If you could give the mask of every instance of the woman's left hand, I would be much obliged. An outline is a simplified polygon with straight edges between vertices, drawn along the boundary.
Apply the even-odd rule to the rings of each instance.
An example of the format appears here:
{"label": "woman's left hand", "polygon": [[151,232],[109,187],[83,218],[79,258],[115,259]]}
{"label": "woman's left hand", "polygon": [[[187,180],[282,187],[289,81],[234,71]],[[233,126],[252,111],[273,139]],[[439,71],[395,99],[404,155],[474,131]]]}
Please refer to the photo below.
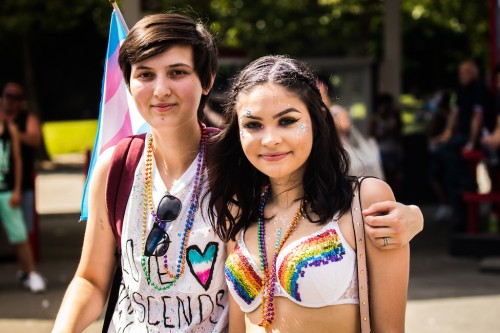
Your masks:
{"label": "woman's left hand", "polygon": [[377,247],[384,249],[391,249],[403,247],[408,244],[413,237],[423,230],[424,219],[420,208],[414,205],[406,205],[392,201],[383,201],[371,205],[362,211],[365,223],[365,231],[368,236]]}

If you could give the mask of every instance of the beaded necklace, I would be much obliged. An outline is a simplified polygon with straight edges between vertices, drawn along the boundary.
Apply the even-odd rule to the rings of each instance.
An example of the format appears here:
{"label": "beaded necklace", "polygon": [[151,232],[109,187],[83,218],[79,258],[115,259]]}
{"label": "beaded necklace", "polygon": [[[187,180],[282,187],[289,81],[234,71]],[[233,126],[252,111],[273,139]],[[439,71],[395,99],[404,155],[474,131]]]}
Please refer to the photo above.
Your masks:
{"label": "beaded necklace", "polygon": [[[159,286],[152,281],[147,266],[146,260],[147,256],[143,255],[146,244],[146,238],[148,209],[154,220],[158,220],[154,210],[152,191],[152,176],[153,154],[153,139],[152,135],[149,136],[146,160],[146,169],[145,196],[143,208],[142,235],[142,253],[141,264],[148,283],[158,291],[166,290],[173,286],[184,272],[185,268],[187,246],[191,230],[194,222],[194,218],[197,208],[204,176],[204,172],[206,165],[205,154],[206,156],[206,126],[200,122],[201,133],[201,137],[196,172],[194,180],[193,190],[191,195],[190,204],[185,224],[184,233],[182,236],[182,245],[177,260],[177,264],[175,273],[171,272],[168,267],[167,252],[164,256],[164,271],[173,280],[169,282],[164,286]],[[163,228],[167,227],[162,223],[158,223]]]}
{"label": "beaded necklace", "polygon": [[261,307],[261,317],[262,319],[258,326],[266,328],[274,319],[275,314],[273,301],[274,295],[274,288],[276,280],[276,264],[277,258],[284,244],[296,228],[297,225],[302,216],[302,203],[299,207],[289,227],[282,238],[281,235],[281,228],[278,232],[275,249],[270,270],[269,269],[267,259],[266,242],[264,216],[264,208],[270,196],[270,187],[268,187],[262,195],[261,203],[259,209],[258,226],[258,248],[262,274],[264,278],[262,280],[262,289],[263,291]]}

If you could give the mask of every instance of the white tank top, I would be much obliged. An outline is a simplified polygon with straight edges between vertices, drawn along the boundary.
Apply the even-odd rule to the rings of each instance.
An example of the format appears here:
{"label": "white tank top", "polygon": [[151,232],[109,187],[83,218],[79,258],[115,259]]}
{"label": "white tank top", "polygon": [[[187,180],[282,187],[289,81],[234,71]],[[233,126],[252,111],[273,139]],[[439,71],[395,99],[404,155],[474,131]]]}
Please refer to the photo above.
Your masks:
{"label": "white tank top", "polygon": [[[227,330],[228,301],[227,288],[224,277],[224,263],[226,255],[225,245],[214,232],[208,220],[204,221],[198,207],[188,242],[184,272],[176,282],[167,290],[159,291],[149,285],[141,263],[144,250],[142,245],[143,221],[143,207],[145,180],[145,151],[136,169],[134,181],[125,214],[121,240],[122,256],[121,260],[123,276],[116,308],[108,332],[223,332]],[[197,164],[196,158],[185,173],[173,186],[170,193],[182,200],[182,209],[178,218],[167,225],[167,231],[171,242],[167,251],[169,271],[175,274],[192,193]],[[147,257],[144,265],[149,272],[152,282],[160,288],[166,286],[171,279],[164,271],[163,265],[164,257]],[[167,190],[153,162],[153,202],[155,209]],[[153,225],[153,218],[148,210],[146,238]],[[203,215],[207,217],[207,207],[202,205]]]}

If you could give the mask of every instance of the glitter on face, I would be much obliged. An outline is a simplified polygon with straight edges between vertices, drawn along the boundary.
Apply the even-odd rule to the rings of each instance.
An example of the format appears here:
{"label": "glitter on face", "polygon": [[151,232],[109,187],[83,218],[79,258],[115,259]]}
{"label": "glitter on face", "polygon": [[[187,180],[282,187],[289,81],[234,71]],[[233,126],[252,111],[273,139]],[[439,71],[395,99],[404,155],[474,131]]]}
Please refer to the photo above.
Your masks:
{"label": "glitter on face", "polygon": [[245,108],[244,110],[244,114],[247,116],[251,116],[252,114],[252,112],[250,108]]}
{"label": "glitter on face", "polygon": [[303,123],[298,127],[297,134],[302,136],[306,135],[309,131],[310,125],[307,123]]}

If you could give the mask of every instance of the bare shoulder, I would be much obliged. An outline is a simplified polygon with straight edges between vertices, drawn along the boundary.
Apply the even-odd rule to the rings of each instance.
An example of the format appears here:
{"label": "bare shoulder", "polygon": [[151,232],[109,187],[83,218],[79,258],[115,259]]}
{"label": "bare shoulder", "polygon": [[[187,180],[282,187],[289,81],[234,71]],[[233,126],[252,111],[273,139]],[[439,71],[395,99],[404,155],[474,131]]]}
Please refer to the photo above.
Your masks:
{"label": "bare shoulder", "polygon": [[376,178],[369,177],[362,180],[361,185],[360,191],[360,195],[363,207],[365,208],[375,203],[385,201],[395,201],[395,197],[391,188],[386,182],[380,179]]}
{"label": "bare shoulder", "polygon": [[96,186],[100,187],[105,186],[109,168],[111,163],[112,156],[114,151],[114,147],[110,147],[101,154],[98,158],[94,167],[93,173],[92,180],[97,183]]}
{"label": "bare shoulder", "polygon": [[114,152],[115,147],[114,146],[107,149],[100,155],[99,156],[96,162],[96,168],[101,168],[107,170],[108,170],[111,163],[112,156]]}

